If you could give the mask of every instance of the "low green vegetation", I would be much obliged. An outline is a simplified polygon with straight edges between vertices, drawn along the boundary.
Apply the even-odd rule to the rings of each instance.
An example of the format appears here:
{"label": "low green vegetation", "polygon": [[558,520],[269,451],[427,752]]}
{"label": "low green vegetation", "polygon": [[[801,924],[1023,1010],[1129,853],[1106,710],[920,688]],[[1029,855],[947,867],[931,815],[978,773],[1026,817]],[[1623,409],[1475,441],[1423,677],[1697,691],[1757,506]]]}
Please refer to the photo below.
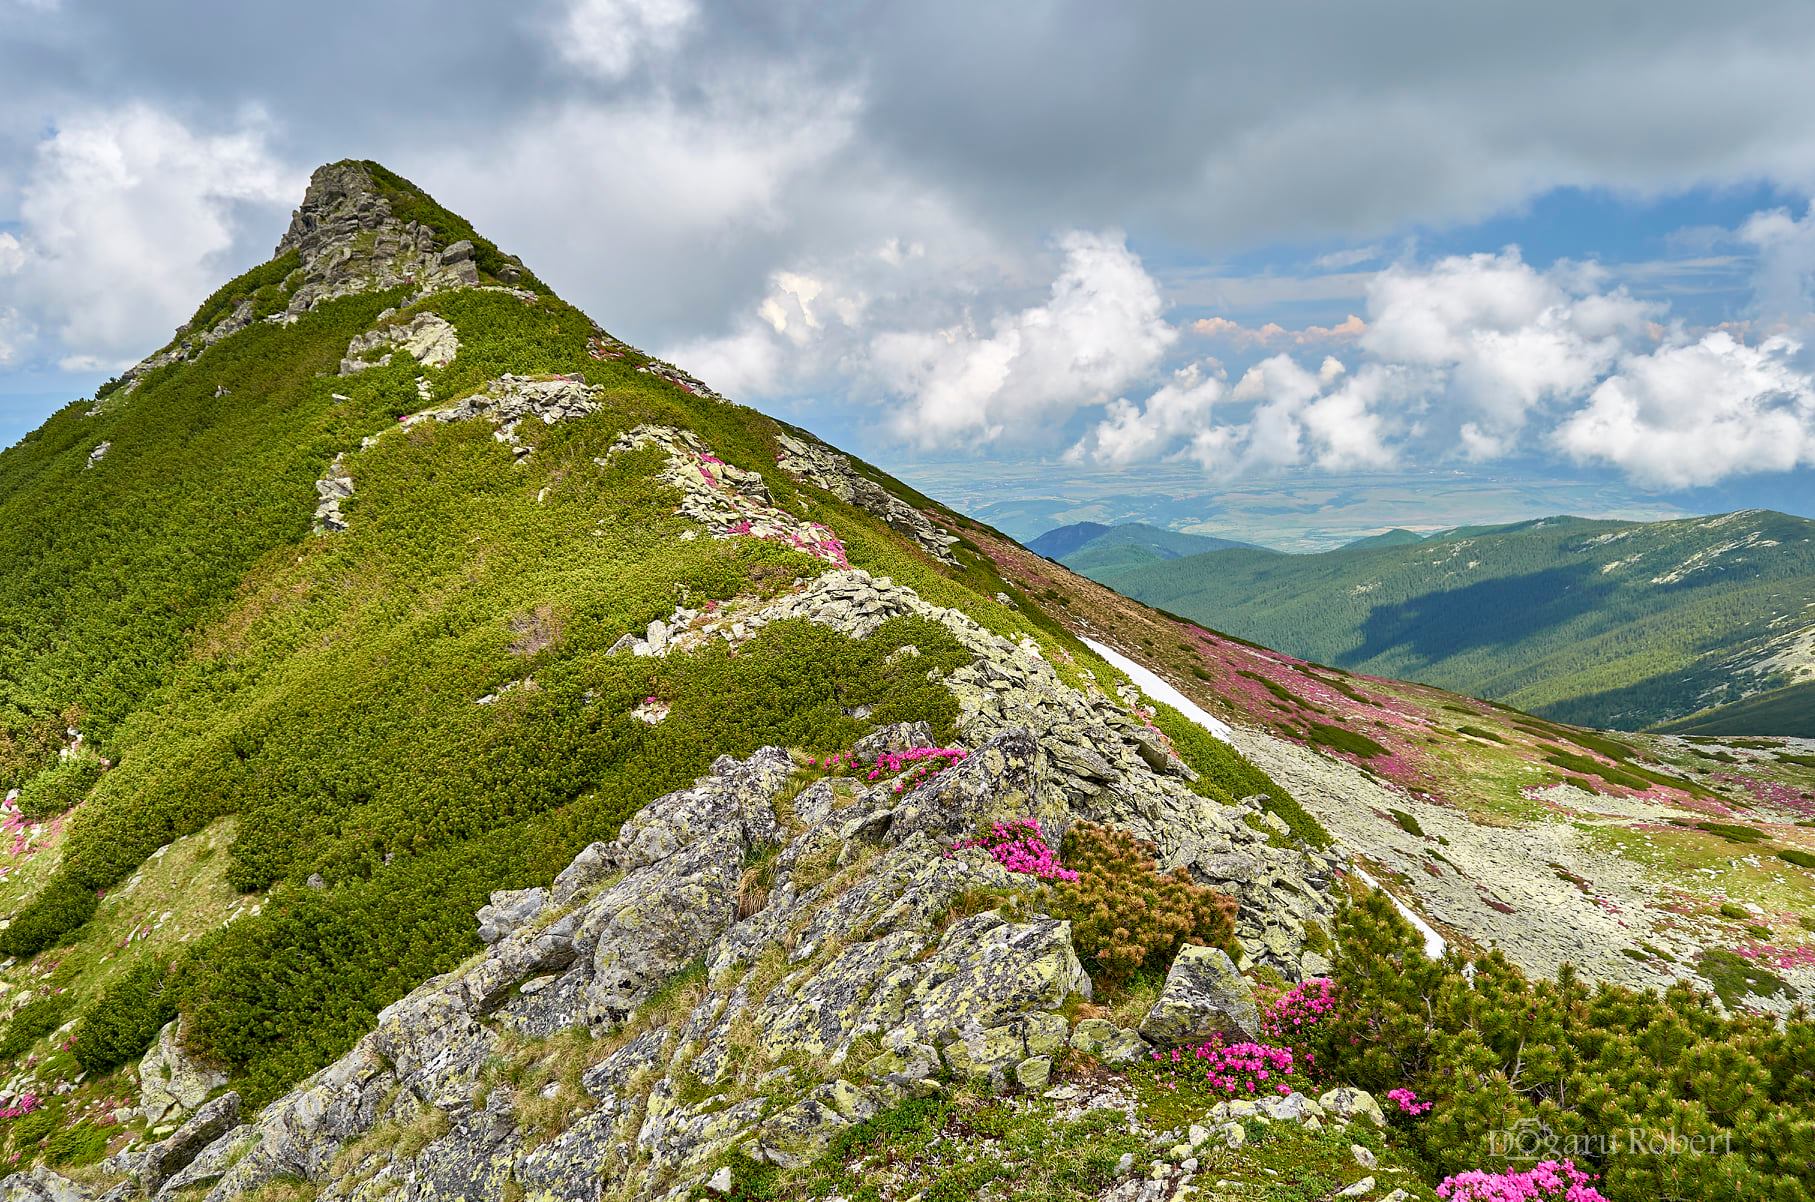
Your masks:
{"label": "low green vegetation", "polygon": [[[1115,1183],[1117,1164],[1126,1153],[1138,1156],[1149,1150],[1144,1140],[1127,1132],[1126,1118],[1114,1111],[1099,1111],[1069,1120],[1058,1117],[1049,1103],[965,1097],[909,1099],[842,1132],[824,1155],[803,1168],[787,1172],[740,1157],[732,1162],[733,1199],[749,1202],[842,1197],[852,1202],[873,1202],[880,1197],[878,1178],[885,1168],[905,1179],[900,1196],[916,1196],[927,1202],[966,1202],[986,1196],[1009,1202],[1060,1202],[1097,1197]],[[695,1197],[717,1197],[702,1190]]]}
{"label": "low green vegetation", "polygon": [[1398,826],[1407,833],[1416,837],[1423,838],[1425,833],[1414,816],[1402,810],[1390,808],[1388,812]]}
{"label": "low green vegetation", "polygon": [[[1339,1005],[1310,1033],[1319,1066],[1378,1095],[1404,1087],[1435,1103],[1429,1115],[1395,1121],[1395,1128],[1432,1176],[1507,1165],[1510,1150],[1496,1134],[1543,1125],[1561,1139],[1579,1138],[1578,1163],[1601,1176],[1599,1189],[1616,1202],[1664,1198],[1778,1199],[1796,1197],[1806,1184],[1806,1150],[1815,1140],[1810,1069],[1815,1063],[1815,1026],[1739,1013],[1746,999],[1775,995],[1784,985],[1774,974],[1730,952],[1708,952],[1697,965],[1736,1016],[1724,1019],[1704,995],[1679,985],[1662,994],[1610,986],[1590,987],[1567,969],[1554,980],[1530,980],[1496,952],[1476,959],[1474,974],[1465,978],[1459,959],[1428,960],[1420,937],[1379,892],[1371,892],[1338,916],[1334,977]],[[1650,1146],[1695,1139],[1706,1154],[1653,1156]]]}
{"label": "low green vegetation", "polygon": [[1768,839],[1768,835],[1764,832],[1752,827],[1737,824],[1702,821],[1694,824],[1695,828],[1735,843],[1758,843]]}
{"label": "low green vegetation", "polygon": [[[322,304],[291,324],[255,322],[189,360],[155,370],[96,412],[72,404],[0,458],[0,611],[0,786],[20,786],[27,816],[69,815],[54,853],[32,867],[37,885],[0,934],[0,955],[60,964],[57,1001],[27,1006],[1,1035],[24,1053],[74,1021],[70,1059],[94,1081],[134,1060],[179,1013],[190,1049],[224,1066],[249,1106],[262,1103],[351,1046],[382,1007],[478,948],[473,913],[493,890],[542,883],[653,797],[690,783],[720,755],[746,755],[761,745],[847,746],[881,723],[922,720],[950,741],[957,704],[940,679],[970,658],[940,624],[896,617],[859,642],[806,622],[769,623],[733,648],[722,640],[660,658],[607,654],[612,643],[676,609],[755,602],[793,589],[828,565],[770,541],[708,537],[680,514],[658,450],[611,453],[619,435],[645,422],[692,428],[726,461],[763,473],[775,504],[834,527],[854,565],[888,575],[1014,639],[1030,635],[1088,654],[971,548],[958,569],[937,567],[880,521],[775,469],[775,424],[753,410],[693,395],[640,368],[646,356],[594,357],[594,324],[524,274],[518,282],[541,296],[470,290],[436,294],[397,314],[435,313],[456,327],[461,351],[448,367],[424,370],[405,355],[345,378],[336,373],[347,344],[402,294],[357,295]],[[505,373],[575,375],[599,389],[600,413],[552,426],[525,422],[521,463],[482,420],[397,427],[405,414],[457,399]],[[139,882],[169,898],[153,860],[207,829],[226,831],[208,872],[245,896],[226,926],[168,935],[123,900]],[[1283,789],[1223,745],[1168,711],[1156,719],[1219,802],[1259,794],[1307,839],[1322,834]],[[501,278],[517,265],[403,180],[375,169],[397,215],[474,242],[481,272]],[[265,312],[295,283],[292,256],[234,279],[201,308],[197,323],[215,323],[246,299]],[[339,454],[356,483],[343,532],[311,535],[316,481]],[[652,697],[666,715],[651,724],[633,713]],[[88,1149],[86,1133],[63,1150],[76,1162]],[[73,727],[84,750],[63,757]]]}
{"label": "low green vegetation", "polygon": [[17,804],[21,815],[28,820],[40,820],[67,811],[80,801],[100,778],[103,768],[101,758],[91,752],[79,751],[74,754],[60,758],[34,775],[21,789]]}
{"label": "low green vegetation", "polygon": [[1387,754],[1387,749],[1379,743],[1363,734],[1345,727],[1326,724],[1311,724],[1306,729],[1306,740],[1312,744],[1351,754],[1365,760]]}

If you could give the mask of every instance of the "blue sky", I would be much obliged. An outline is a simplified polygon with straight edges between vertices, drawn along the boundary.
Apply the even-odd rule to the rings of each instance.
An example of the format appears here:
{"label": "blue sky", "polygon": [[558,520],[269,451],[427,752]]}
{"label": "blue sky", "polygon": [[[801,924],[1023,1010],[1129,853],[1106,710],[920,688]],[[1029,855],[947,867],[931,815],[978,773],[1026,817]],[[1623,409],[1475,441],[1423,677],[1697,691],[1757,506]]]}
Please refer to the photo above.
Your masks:
{"label": "blue sky", "polygon": [[[1806,3],[1650,4],[1641,23],[1608,6],[1404,4],[1382,11],[1311,4],[1124,10],[1083,3],[845,7],[668,0],[546,0],[505,11],[474,1],[280,9],[186,0],[158,13],[68,0],[0,0],[0,440],[8,441],[159,345],[215,284],[268,255],[313,165],[341,157],[376,157],[435,192],[620,336],[684,364],[718,386],[923,483],[1119,495],[1145,479],[1192,480],[1191,496],[1303,491],[1340,475],[1360,497],[1377,476],[1382,525],[1419,472],[1472,481],[1485,512],[1512,520],[1584,504],[1635,516],[1762,505],[1815,514],[1814,304],[1815,12]],[[307,39],[309,68],[285,69],[268,48]]]}

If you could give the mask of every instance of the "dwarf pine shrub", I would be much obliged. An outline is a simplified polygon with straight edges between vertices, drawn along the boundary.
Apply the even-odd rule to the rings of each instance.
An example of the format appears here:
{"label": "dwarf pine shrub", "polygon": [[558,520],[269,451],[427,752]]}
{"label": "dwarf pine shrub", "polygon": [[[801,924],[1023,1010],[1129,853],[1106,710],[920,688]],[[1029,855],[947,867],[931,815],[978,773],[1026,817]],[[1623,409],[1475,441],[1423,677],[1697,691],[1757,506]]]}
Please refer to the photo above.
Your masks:
{"label": "dwarf pine shrub", "polygon": [[1061,842],[1064,867],[1077,873],[1077,880],[1056,882],[1050,887],[1049,912],[1072,923],[1073,942],[1093,979],[1110,988],[1122,986],[1140,973],[1164,973],[1182,943],[1228,947],[1232,941],[1236,901],[1214,889],[1196,884],[1182,867],[1166,874],[1158,871],[1153,846],[1120,829],[1083,822],[1072,825]]}
{"label": "dwarf pine shrub", "polygon": [[1494,1174],[1527,1167],[1509,1160],[1520,1148],[1506,1133],[1541,1130],[1599,1179],[1599,1190],[1613,1202],[1654,1202],[1659,1198],[1758,1201],[1807,1197],[1808,1149],[1815,1147],[1815,1029],[1802,1014],[1781,1026],[1767,1016],[1723,1017],[1704,994],[1680,985],[1661,994],[1609,985],[1590,987],[1566,967],[1554,980],[1530,980],[1497,951],[1476,960],[1472,981],[1457,957],[1425,958],[1419,936],[1376,891],[1338,914],[1335,972],[1337,1004],[1307,1035],[1321,1069],[1383,1097],[1401,1088],[1432,1104],[1431,1112],[1402,1127],[1406,1139],[1438,1174]]}

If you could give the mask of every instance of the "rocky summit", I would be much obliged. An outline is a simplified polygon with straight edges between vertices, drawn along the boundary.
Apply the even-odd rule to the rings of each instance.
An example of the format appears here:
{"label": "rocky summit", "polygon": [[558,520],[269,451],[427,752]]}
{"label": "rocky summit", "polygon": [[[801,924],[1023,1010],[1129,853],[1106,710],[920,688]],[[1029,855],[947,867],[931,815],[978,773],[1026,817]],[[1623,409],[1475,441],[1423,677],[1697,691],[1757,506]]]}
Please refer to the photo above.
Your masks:
{"label": "rocky summit", "polygon": [[[223,286],[167,345],[0,457],[8,644],[0,648],[3,821],[3,1199],[1081,1199],[1542,1198],[1554,1178],[1575,1198],[1794,1198],[1807,1187],[1815,1042],[1800,1004],[1814,973],[1805,748],[1774,741],[1691,770],[1644,746],[1444,694],[1303,664],[1115,597],[798,429],[770,420],[610,335],[456,215],[378,163],[320,168],[270,261]],[[1494,767],[1522,790],[1517,816],[1471,802],[1472,752],[1546,749]],[[1705,1149],[1687,1160],[1592,1138],[1616,1129]],[[1671,838],[1707,850],[1691,878],[1644,854]],[[1595,844],[1616,818],[1637,843]]]}

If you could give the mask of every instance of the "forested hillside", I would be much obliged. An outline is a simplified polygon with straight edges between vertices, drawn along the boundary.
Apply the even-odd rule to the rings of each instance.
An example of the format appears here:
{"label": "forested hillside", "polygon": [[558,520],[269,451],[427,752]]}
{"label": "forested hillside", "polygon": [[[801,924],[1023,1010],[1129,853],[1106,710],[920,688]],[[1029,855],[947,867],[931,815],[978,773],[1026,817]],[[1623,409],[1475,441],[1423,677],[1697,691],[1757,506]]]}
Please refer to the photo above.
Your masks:
{"label": "forested hillside", "polygon": [[[1466,529],[1414,542],[1369,542],[1319,554],[1286,556],[1240,548],[1163,561],[1099,556],[1088,546],[1061,559],[1076,569],[1140,600],[1312,660],[1358,671],[1413,679],[1490,698],[1565,721],[1634,730],[1670,722],[1803,681],[1815,672],[1815,522],[1769,511],[1747,511],[1701,519],[1637,524],[1558,517],[1504,527]],[[1770,728],[1749,733],[1815,735],[1815,713],[1791,694],[1771,709]]]}

